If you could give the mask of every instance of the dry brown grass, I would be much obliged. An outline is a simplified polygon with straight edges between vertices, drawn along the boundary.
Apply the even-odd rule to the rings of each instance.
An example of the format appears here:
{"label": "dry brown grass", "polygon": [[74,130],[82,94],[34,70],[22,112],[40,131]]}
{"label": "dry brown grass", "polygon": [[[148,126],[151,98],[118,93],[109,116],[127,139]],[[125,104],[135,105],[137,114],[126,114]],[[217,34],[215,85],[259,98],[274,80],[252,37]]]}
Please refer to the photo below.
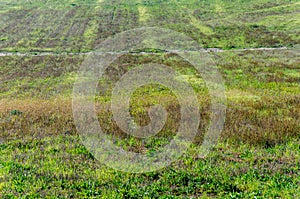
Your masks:
{"label": "dry brown grass", "polygon": [[[261,109],[265,105],[267,101],[258,103],[252,103],[245,104],[229,103],[226,116],[226,121],[222,135],[222,139],[230,140],[238,143],[244,142],[256,145],[274,146],[275,144],[284,142],[292,138],[298,138],[300,130],[299,120],[300,116],[299,109],[279,109],[272,107]],[[2,120],[0,128],[2,139],[8,139],[23,138],[28,136],[32,137],[42,137],[51,135],[68,134],[74,134],[76,131],[72,114],[71,99],[56,99],[51,101],[47,100],[0,100],[0,115]],[[162,132],[158,136],[168,137],[173,136],[177,129],[180,118],[179,104],[166,97],[159,100],[165,105],[169,115],[167,122]],[[127,136],[119,128],[112,118],[110,104],[106,103],[97,103],[97,113],[99,118],[99,122],[104,131],[122,137]],[[205,107],[201,106],[201,122],[199,128],[199,133],[194,142],[201,143],[202,137],[209,124],[210,118],[209,106]],[[150,121],[144,108],[140,107],[132,108],[138,110],[132,115],[139,124],[144,125]],[[11,110],[18,110],[23,113],[19,115],[12,115]]]}

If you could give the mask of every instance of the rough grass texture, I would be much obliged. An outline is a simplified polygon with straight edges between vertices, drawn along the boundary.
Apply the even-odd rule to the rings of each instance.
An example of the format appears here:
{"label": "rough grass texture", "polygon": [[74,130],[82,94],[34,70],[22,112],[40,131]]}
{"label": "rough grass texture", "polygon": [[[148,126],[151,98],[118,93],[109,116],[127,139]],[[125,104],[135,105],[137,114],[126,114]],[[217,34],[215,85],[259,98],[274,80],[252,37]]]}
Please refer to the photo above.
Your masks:
{"label": "rough grass texture", "polygon": [[[23,56],[12,55],[8,56],[0,56],[0,198],[300,198],[300,144],[299,140],[300,124],[300,69],[299,48],[300,6],[299,1],[269,0],[204,1],[188,0],[131,1],[122,2],[101,0],[73,1],[24,1],[2,0],[0,10],[0,51],[25,52]],[[227,101],[226,122],[219,142],[205,159],[199,155],[199,148],[210,120],[209,102],[210,97],[202,79],[190,65],[174,54],[131,54],[123,56],[110,66],[99,82],[101,86],[95,99],[99,122],[106,133],[116,140],[116,144],[129,151],[148,153],[160,150],[175,134],[180,116],[178,101],[171,91],[158,85],[149,85],[139,88],[133,95],[130,102],[131,113],[137,123],[144,125],[150,121],[147,112],[150,105],[161,104],[168,110],[169,115],[165,128],[152,139],[138,139],[123,133],[111,118],[110,95],[115,82],[126,72],[145,63],[156,62],[172,67],[186,79],[195,90],[200,105],[201,119],[197,136],[188,152],[170,166],[162,170],[144,174],[131,174],[115,171],[98,162],[82,143],[76,131],[72,115],[71,97],[77,71],[86,54],[59,54],[63,52],[81,52],[90,51],[106,38],[122,31],[144,26],[159,26],[185,33],[200,43],[203,47],[229,49],[288,46],[287,50],[255,50],[216,52],[211,53],[225,81]],[[38,54],[46,51],[56,54]]]}
{"label": "rough grass texture", "polygon": [[172,0],[148,1],[132,0],[124,2],[91,0],[85,1],[49,1],[45,2],[37,0],[29,2],[11,0],[3,3],[0,12],[0,50],[5,51],[21,51],[28,52],[32,51],[81,52],[93,50],[95,46],[108,37],[120,32],[134,28],[152,26],[157,26],[171,29],[176,31],[183,32],[197,41],[204,47],[215,47],[224,49],[254,47],[269,47],[292,46],[299,44],[300,18],[299,10],[300,6],[299,1],[293,1],[279,0],[275,1],[261,0],[244,1],[240,0],[232,1],[222,1],[218,0],[206,1],[182,0],[178,1]]}
{"label": "rough grass texture", "polygon": [[227,109],[225,126],[219,143],[206,159],[202,159],[197,152],[202,141],[202,137],[209,123],[209,96],[201,78],[190,65],[171,54],[131,55],[123,56],[108,68],[104,76],[99,82],[102,88],[96,98],[96,108],[102,128],[116,140],[116,144],[127,150],[143,153],[159,150],[174,136],[180,116],[179,105],[174,95],[167,89],[163,89],[157,85],[151,85],[139,88],[131,98],[131,114],[139,124],[144,125],[148,123],[147,107],[156,104],[163,104],[170,114],[165,127],[156,137],[146,140],[138,139],[127,135],[121,131],[112,119],[110,107],[110,94],[115,82],[127,71],[132,68],[151,61],[168,65],[180,72],[188,81],[196,91],[201,109],[201,122],[198,135],[188,153],[165,170],[146,174],[127,174],[114,171],[98,163],[80,142],[73,122],[71,104],[71,93],[77,70],[85,56],[63,55],[32,56],[18,57],[1,57],[1,75],[2,87],[0,107],[1,129],[1,183],[0,190],[4,197],[43,197],[52,196],[66,198],[95,197],[156,198],[162,196],[166,197],[195,198],[201,197],[236,198],[299,196],[299,122],[300,113],[299,100],[299,53],[295,50],[275,50],[267,52],[253,51],[212,53],[226,83]]}

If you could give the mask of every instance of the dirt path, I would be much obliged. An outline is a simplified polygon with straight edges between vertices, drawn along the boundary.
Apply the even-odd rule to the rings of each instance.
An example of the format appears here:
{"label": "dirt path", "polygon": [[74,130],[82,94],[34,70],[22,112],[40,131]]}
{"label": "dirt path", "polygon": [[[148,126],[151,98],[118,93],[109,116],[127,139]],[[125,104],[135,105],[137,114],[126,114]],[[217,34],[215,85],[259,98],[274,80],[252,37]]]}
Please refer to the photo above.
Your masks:
{"label": "dirt path", "polygon": [[[32,52],[28,53],[12,52],[0,52],[0,57],[11,56],[38,56],[57,55],[87,55],[93,53],[91,52],[74,53],[68,52],[57,53],[55,52]],[[267,51],[282,50],[286,50],[290,48],[285,47],[281,47],[279,48],[252,48],[240,49],[224,50],[217,48],[212,48],[204,49],[205,51],[210,52],[228,52],[232,51],[234,52],[253,51]],[[117,54],[116,52],[103,52],[104,55],[104,53]],[[143,54],[152,54],[154,53],[140,52]],[[172,51],[174,53],[179,52],[181,51]],[[118,52],[118,54],[121,53],[127,53],[125,52]],[[102,54],[100,51],[99,54]],[[137,53],[132,53],[135,54],[139,54]]]}

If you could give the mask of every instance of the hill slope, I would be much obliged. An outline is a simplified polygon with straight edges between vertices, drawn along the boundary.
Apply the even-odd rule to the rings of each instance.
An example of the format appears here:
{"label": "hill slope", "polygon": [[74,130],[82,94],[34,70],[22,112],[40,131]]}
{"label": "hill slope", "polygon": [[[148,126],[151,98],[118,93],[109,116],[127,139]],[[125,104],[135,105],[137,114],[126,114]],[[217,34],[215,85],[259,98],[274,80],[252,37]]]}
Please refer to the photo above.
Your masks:
{"label": "hill slope", "polygon": [[139,27],[150,26],[156,26],[168,28],[185,33],[198,41],[203,47],[220,48],[226,49],[232,48],[292,46],[300,42],[300,1],[278,0],[274,1],[264,0],[252,0],[248,1],[240,0],[229,1],[213,0],[209,1],[187,0],[163,0],[149,1],[141,0],[119,1],[101,0],[45,1],[21,1],[7,0],[2,3],[0,14],[0,51],[71,51],[75,52],[84,51],[90,51],[104,39],[119,32]]}

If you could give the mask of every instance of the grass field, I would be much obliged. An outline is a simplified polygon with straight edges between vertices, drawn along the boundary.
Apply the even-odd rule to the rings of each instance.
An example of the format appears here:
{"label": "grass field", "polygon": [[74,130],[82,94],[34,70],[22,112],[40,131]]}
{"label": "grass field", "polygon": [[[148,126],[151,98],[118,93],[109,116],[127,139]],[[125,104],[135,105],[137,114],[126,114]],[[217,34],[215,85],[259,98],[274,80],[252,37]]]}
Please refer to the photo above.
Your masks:
{"label": "grass field", "polygon": [[[181,0],[137,1],[132,0],[124,2],[100,0],[74,1],[26,1],[2,0],[0,10],[0,51],[13,53],[0,57],[0,198],[300,198],[300,69],[299,29],[300,25],[300,1],[239,0],[231,1],[212,0],[208,1]],[[186,154],[167,168],[153,172],[141,174],[135,174],[116,171],[98,162],[82,143],[76,130],[72,113],[72,91],[78,69],[88,54],[66,54],[66,52],[89,52],[106,38],[122,31],[145,26],[158,26],[182,32],[193,38],[206,48],[218,48],[226,50],[219,52],[210,52],[225,82],[227,102],[226,122],[219,142],[205,158],[199,155],[200,145],[210,120],[209,95],[203,80],[191,66],[176,55],[161,52],[148,54],[139,53],[124,55],[114,62],[107,70],[99,82],[101,86],[96,97],[96,110],[100,124],[106,133],[114,138],[117,144],[127,150],[146,154],[161,150],[174,136],[180,115],[179,104],[174,95],[169,89],[156,85],[149,85],[139,88],[133,95],[130,102],[131,112],[137,123],[144,125],[150,121],[146,109],[153,104],[161,104],[167,109],[170,116],[163,130],[153,138],[145,139],[134,138],[121,131],[113,120],[110,105],[110,95],[115,83],[124,74],[134,68],[146,63],[153,62],[164,64],[173,68],[181,74],[195,90],[200,105],[201,121],[196,138]],[[256,50],[236,50],[247,48],[260,48],[288,47],[286,49]],[[38,52],[52,52],[43,55]],[[16,52],[25,53],[21,57]]]}
{"label": "grass field", "polygon": [[104,39],[122,31],[145,26],[157,26],[167,28],[185,33],[206,47],[216,47],[226,49],[252,47],[269,47],[292,46],[299,43],[300,27],[299,1],[291,0],[278,0],[274,1],[264,0],[258,0],[245,1],[241,0],[229,1],[214,0],[206,1],[184,0],[164,0],[154,1],[132,0],[124,2],[115,1],[93,0],[81,1],[77,0],[69,1],[45,1],[33,0],[28,2],[22,1],[7,0],[2,3],[0,14],[1,18],[0,23],[0,49],[4,51],[54,51],[58,52],[65,51],[79,52],[90,51]]}

